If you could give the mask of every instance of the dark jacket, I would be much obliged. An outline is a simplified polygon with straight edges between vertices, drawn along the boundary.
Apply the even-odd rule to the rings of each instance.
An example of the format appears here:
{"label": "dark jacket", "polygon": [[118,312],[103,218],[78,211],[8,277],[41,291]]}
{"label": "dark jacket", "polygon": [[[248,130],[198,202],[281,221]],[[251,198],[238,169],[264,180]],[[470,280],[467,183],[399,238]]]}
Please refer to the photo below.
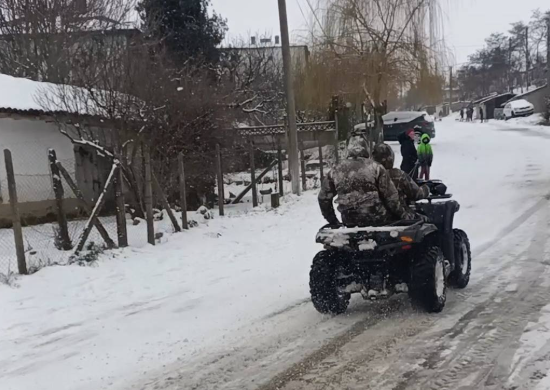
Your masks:
{"label": "dark jacket", "polygon": [[404,131],[398,136],[398,140],[401,145],[401,154],[403,159],[401,164],[401,168],[405,173],[410,174],[414,169],[418,159],[417,151],[415,147],[414,142]]}
{"label": "dark jacket", "polygon": [[[341,214],[343,224],[349,227],[362,226],[381,226],[399,220],[412,218],[412,214],[400,204],[398,192],[384,167],[363,155],[356,153],[334,167],[325,179],[318,197],[319,204],[323,215],[329,224],[337,225],[338,221],[333,206],[333,200],[337,195],[338,210]],[[347,150],[352,150],[349,144]]]}

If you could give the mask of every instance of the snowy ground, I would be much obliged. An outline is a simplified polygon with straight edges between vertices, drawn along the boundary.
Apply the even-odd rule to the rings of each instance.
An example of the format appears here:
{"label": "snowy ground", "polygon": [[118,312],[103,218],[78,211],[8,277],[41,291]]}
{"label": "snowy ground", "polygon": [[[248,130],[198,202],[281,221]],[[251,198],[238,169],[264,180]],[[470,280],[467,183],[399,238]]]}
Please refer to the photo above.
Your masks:
{"label": "snowy ground", "polygon": [[371,304],[355,298],[347,315],[333,318],[317,314],[308,300],[308,271],[312,257],[320,248],[313,242],[316,231],[323,223],[312,191],[299,198],[287,197],[281,209],[267,212],[265,207],[218,218],[196,229],[168,237],[163,244],[155,247],[130,248],[103,256],[95,267],[49,267],[31,276],[18,279],[18,289],[0,285],[0,381],[2,390],[191,389],[266,389],[419,388],[482,388],[478,377],[493,378],[493,389],[550,388],[550,318],[546,292],[550,286],[550,242],[548,234],[550,179],[549,138],[536,132],[497,125],[460,123],[450,120],[436,123],[434,176],[443,179],[462,207],[455,224],[469,233],[475,253],[472,285],[462,292],[451,292],[445,312],[435,316],[414,312],[404,299],[395,299],[383,304]]}

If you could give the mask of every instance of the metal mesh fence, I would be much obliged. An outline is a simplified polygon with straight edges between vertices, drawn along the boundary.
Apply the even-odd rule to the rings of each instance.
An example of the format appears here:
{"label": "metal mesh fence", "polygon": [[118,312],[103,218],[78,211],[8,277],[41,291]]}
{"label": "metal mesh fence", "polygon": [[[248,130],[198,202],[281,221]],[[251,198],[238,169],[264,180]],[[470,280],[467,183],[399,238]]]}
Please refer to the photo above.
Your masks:
{"label": "metal mesh fence", "polygon": [[[62,250],[59,238],[59,226],[57,222],[57,209],[50,165],[48,159],[48,148],[41,145],[25,145],[24,150],[12,150],[12,155],[20,216],[22,225],[25,256],[28,270],[31,272],[48,265],[67,263],[74,250]],[[3,159],[0,168],[0,191],[2,202],[0,206],[0,273],[5,275],[11,272],[18,272],[16,253],[11,218],[12,218],[5,165]],[[68,231],[71,244],[76,245],[89,217],[81,202],[61,175],[64,194],[63,206],[68,222]],[[58,160],[78,187],[88,185],[77,174],[77,167],[74,152],[70,149],[57,151]],[[106,204],[107,213],[100,218],[110,237],[116,242],[117,231],[115,218],[108,215],[109,204]],[[87,242],[103,246],[103,240],[94,227]],[[91,208],[93,208],[95,199],[87,199]],[[90,183],[100,187],[104,183]]]}

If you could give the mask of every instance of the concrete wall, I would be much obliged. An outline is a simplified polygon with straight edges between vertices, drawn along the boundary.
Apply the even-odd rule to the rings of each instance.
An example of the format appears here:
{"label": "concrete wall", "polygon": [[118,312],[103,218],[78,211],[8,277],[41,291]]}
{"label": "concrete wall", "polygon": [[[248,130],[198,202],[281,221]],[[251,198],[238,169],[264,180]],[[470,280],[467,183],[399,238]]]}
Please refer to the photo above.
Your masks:
{"label": "concrete wall", "polygon": [[[57,124],[39,120],[0,118],[0,150],[10,149],[12,154],[17,185],[19,202],[33,202],[54,199],[51,181],[50,168],[48,164],[48,149],[53,148],[56,152],[59,159],[70,173],[75,174],[75,161],[72,143],[60,133]],[[0,191],[3,201],[8,202],[8,195],[4,157],[0,158]],[[70,197],[71,193],[66,194]]]}
{"label": "concrete wall", "polygon": [[[72,143],[60,133],[56,124],[39,120],[25,119],[0,118],[0,148],[1,152],[0,165],[0,193],[1,197],[0,208],[0,227],[5,227],[11,225],[7,178],[3,153],[3,149],[9,149],[12,153],[20,210],[24,223],[31,224],[52,219],[55,208],[54,197],[48,160],[48,148],[55,148],[58,158],[73,176],[75,172],[75,161]],[[69,188],[65,186],[65,196],[69,199],[66,203],[67,213],[75,210],[77,202]]]}

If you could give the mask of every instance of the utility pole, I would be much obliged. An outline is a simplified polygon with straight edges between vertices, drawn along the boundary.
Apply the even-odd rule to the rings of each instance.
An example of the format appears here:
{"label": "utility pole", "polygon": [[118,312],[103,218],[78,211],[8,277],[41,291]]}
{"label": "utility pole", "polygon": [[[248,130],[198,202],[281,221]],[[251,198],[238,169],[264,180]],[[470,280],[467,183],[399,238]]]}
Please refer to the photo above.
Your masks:
{"label": "utility pole", "polygon": [[288,134],[288,141],[289,171],[291,178],[293,194],[300,195],[300,176],[298,150],[298,141],[295,106],[295,100],[293,80],[291,65],[291,56],[286,4],[286,0],[278,0],[279,13],[281,36],[284,74],[284,81],[286,94],[287,104]]}
{"label": "utility pole", "polygon": [[548,96],[550,99],[550,14],[547,19],[547,64],[546,62],[547,68],[547,86]]}
{"label": "utility pole", "polygon": [[451,65],[449,68],[449,90],[450,88],[449,95],[449,111],[448,115],[451,115],[452,111],[453,93],[453,68]]}
{"label": "utility pole", "polygon": [[526,27],[525,34],[525,41],[526,67],[526,80],[527,90],[528,90],[530,85],[529,74],[530,63],[529,60],[529,29],[530,28]]}
{"label": "utility pole", "polygon": [[512,85],[512,37],[508,38],[508,88],[510,89],[510,93],[514,91],[514,87]]}

